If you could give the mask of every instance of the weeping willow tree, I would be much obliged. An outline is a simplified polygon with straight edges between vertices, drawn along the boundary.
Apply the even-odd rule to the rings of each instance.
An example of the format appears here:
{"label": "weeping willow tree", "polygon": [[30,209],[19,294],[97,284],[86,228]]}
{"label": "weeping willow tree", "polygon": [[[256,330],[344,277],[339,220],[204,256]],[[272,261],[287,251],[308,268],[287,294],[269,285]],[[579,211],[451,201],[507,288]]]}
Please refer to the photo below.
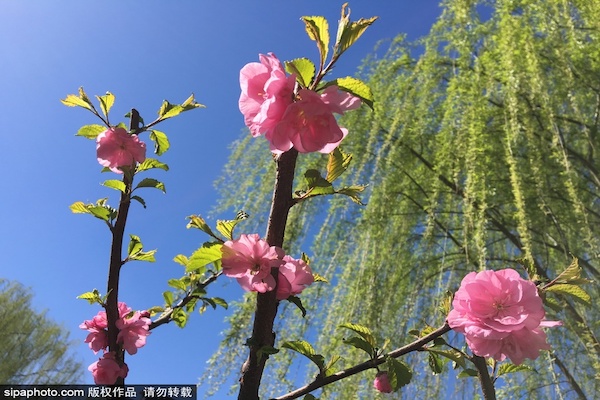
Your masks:
{"label": "weeping willow tree", "polygon": [[[313,269],[331,280],[301,294],[309,314],[303,319],[294,307],[280,308],[277,338],[309,340],[322,355],[343,355],[339,369],[365,360],[360,352],[343,344],[340,323],[353,322],[371,327],[379,337],[391,339],[388,350],[411,341],[410,328],[441,325],[446,317],[437,307],[447,291],[455,291],[466,272],[511,267],[524,272],[523,264],[532,265],[541,280],[551,280],[576,258],[588,279],[600,280],[600,164],[597,153],[600,146],[600,2],[593,0],[446,0],[441,15],[428,36],[416,43],[408,43],[399,35],[384,52],[367,60],[359,72],[375,93],[376,107],[347,114],[340,123],[351,131],[341,147],[355,156],[342,184],[369,183],[362,207],[342,196],[305,202],[292,210],[286,241],[287,253],[310,249]],[[496,383],[500,398],[590,398],[600,391],[599,308],[575,302],[572,297],[549,296],[555,305],[546,318],[563,320],[565,326],[548,332],[553,350],[528,363],[535,371],[504,376]],[[219,185],[224,197],[219,211],[244,209],[252,215],[256,230],[263,226],[272,188],[273,164],[264,141],[245,138],[234,144],[232,154]],[[458,379],[448,363],[444,373],[432,374],[425,355],[417,353],[405,358],[414,370],[413,381],[396,396],[404,398],[440,398],[450,394],[471,398],[476,391],[474,380]],[[240,302],[223,343],[211,361],[206,377],[216,388],[228,376],[235,377],[246,354],[244,346],[254,302]],[[317,371],[283,351],[270,359],[263,383],[263,396],[281,395],[301,383],[311,381]],[[363,373],[325,388],[319,398],[372,398],[378,396],[370,387],[374,374]],[[313,155],[301,158],[296,183],[301,188],[303,170],[323,167],[326,158]],[[599,304],[598,285],[587,285],[592,305]],[[450,334],[451,343],[462,347],[462,338]]]}

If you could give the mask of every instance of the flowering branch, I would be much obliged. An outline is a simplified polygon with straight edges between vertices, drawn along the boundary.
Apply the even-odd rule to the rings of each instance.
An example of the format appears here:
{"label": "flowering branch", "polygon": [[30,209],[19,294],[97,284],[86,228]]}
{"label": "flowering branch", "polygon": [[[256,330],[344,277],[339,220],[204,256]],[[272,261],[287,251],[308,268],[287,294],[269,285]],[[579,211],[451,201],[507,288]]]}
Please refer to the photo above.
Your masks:
{"label": "flowering branch", "polygon": [[[242,375],[240,379],[240,391],[237,399],[259,399],[258,394],[259,387],[266,361],[266,357],[259,357],[259,350],[265,346],[273,347],[275,339],[273,328],[274,320],[277,312],[278,302],[276,298],[276,291],[272,290],[265,293],[258,293],[252,336],[248,341],[250,349],[249,357],[242,367]],[[293,205],[292,193],[294,174],[298,151],[293,148],[277,157],[277,170],[273,198],[268,223],[266,239],[270,246],[282,247],[289,210]],[[278,268],[273,268],[271,274],[277,283]]]}
{"label": "flowering branch", "polygon": [[369,369],[375,368],[379,365],[385,363],[387,358],[396,358],[414,351],[422,350],[424,345],[452,330],[446,322],[444,325],[428,334],[409,344],[373,359],[367,361],[325,377],[319,375],[312,383],[279,397],[270,400],[289,400],[298,398],[303,395],[307,394],[319,388]]}

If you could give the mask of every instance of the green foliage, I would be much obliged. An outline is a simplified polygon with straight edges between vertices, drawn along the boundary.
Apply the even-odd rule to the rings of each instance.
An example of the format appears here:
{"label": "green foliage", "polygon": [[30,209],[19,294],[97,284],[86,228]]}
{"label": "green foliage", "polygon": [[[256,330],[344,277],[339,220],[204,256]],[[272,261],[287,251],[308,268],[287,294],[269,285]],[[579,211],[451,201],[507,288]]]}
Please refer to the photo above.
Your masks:
{"label": "green foliage", "polygon": [[113,221],[117,215],[117,210],[111,207],[107,203],[107,198],[97,200],[95,204],[90,203],[86,204],[80,201],[74,203],[69,207],[73,213],[89,214],[108,223]]}
{"label": "green foliage", "polygon": [[391,385],[394,391],[398,391],[402,387],[410,383],[412,378],[413,374],[409,366],[404,362],[400,360],[390,357],[386,358],[386,365],[388,369],[388,377]]}
{"label": "green foliage", "polygon": [[139,237],[130,233],[130,241],[128,245],[128,255],[126,261],[135,261],[133,260],[142,261],[155,262],[154,254],[155,254],[157,250],[143,251],[143,245]]}
{"label": "green foliage", "polygon": [[313,63],[309,59],[305,58],[300,58],[290,61],[285,61],[285,67],[286,71],[290,74],[296,74],[296,79],[301,86],[306,88],[309,87],[314,77],[316,72],[316,68]]}
{"label": "green foliage", "polygon": [[152,158],[146,158],[145,160],[136,167],[136,173],[137,173],[151,169],[161,169],[165,171],[168,171],[169,169],[168,165],[157,160]]}
{"label": "green foliage", "polygon": [[81,127],[76,134],[76,136],[80,136],[84,137],[88,139],[95,140],[98,135],[107,129],[105,126],[94,124],[90,124],[92,125],[86,125]]}
{"label": "green foliage", "polygon": [[205,266],[211,263],[221,260],[222,256],[221,247],[222,249],[222,243],[206,242],[192,254],[189,259],[186,266],[186,272],[190,272],[194,271],[198,273],[203,273]]}
{"label": "green foliage", "polygon": [[151,130],[149,136],[151,140],[155,143],[154,153],[160,156],[166,152],[170,147],[170,143],[165,133],[157,130]]}
{"label": "green foliage", "polygon": [[2,342],[0,369],[0,383],[7,385],[22,385],[39,384],[43,385],[74,384],[80,381],[84,367],[72,351],[77,344],[70,340],[68,331],[63,327],[47,317],[46,312],[36,311],[31,305],[32,292],[18,283],[0,279],[0,335]]}
{"label": "green foliage", "polygon": [[342,14],[338,24],[336,43],[334,47],[334,55],[339,56],[358,40],[358,39],[364,32],[378,17],[362,18],[357,21],[350,21],[350,11],[347,7],[347,3],[345,3],[342,8]]}
{"label": "green foliage", "polygon": [[139,188],[155,188],[162,191],[164,193],[166,192],[165,188],[164,183],[152,178],[144,178],[139,182],[133,190],[135,190]]}
{"label": "green foliage", "polygon": [[306,16],[301,18],[305,24],[306,31],[310,39],[316,42],[319,52],[321,69],[324,64],[328,54],[329,46],[329,28],[327,20],[323,17],[319,16],[314,16],[310,17]]}

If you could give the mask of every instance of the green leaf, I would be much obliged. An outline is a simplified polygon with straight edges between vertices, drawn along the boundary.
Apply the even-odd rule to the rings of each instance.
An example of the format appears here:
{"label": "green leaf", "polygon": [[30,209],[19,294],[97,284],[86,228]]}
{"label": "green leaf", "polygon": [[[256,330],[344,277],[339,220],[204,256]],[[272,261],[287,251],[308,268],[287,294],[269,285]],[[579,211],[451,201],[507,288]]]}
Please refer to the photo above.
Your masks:
{"label": "green leaf", "polygon": [[83,299],[89,302],[89,304],[100,303],[101,303],[100,292],[96,289],[95,289],[91,292],[87,292],[80,295],[75,298],[79,299]]}
{"label": "green leaf", "polygon": [[309,393],[310,394],[306,394],[303,398],[303,400],[320,400],[313,395]]}
{"label": "green leaf", "polygon": [[213,303],[224,308],[224,309],[228,309],[228,303],[223,299],[219,297],[213,297],[212,299]]}
{"label": "green leaf", "polygon": [[443,370],[444,365],[445,363],[437,354],[430,352],[429,353],[428,362],[431,369],[434,375],[440,374]]}
{"label": "green leaf", "polygon": [[96,97],[100,103],[101,111],[102,109],[103,114],[108,118],[108,114],[114,103],[115,97],[112,93],[108,92],[103,96],[96,96]]}
{"label": "green leaf", "polygon": [[151,140],[155,143],[154,153],[160,156],[166,152],[170,147],[170,143],[165,133],[157,130],[151,130],[149,136]]}
{"label": "green leaf", "polygon": [[179,308],[172,313],[171,318],[176,324],[177,326],[181,328],[185,327],[186,324],[188,319],[188,315],[183,309]]}
{"label": "green leaf", "polygon": [[100,206],[88,205],[88,212],[97,218],[108,222],[111,218],[112,214],[111,209],[108,208],[104,206]]}
{"label": "green leaf", "polygon": [[130,197],[132,198],[130,199],[138,201],[143,207],[144,208],[146,208],[146,204],[144,200],[144,199],[137,195],[134,195]]}
{"label": "green leaf", "polygon": [[353,45],[364,32],[378,17],[372,17],[367,19],[363,18],[351,23],[349,18],[350,14],[350,9],[346,13],[347,3],[342,6],[342,11],[338,26],[338,29],[336,37],[336,43],[334,47],[334,55],[338,57],[352,45]]}
{"label": "green leaf", "polygon": [[172,307],[174,299],[173,293],[170,291],[164,291],[163,294],[164,299],[167,306]]}
{"label": "green leaf", "polygon": [[496,375],[497,377],[510,373],[525,371],[535,371],[532,367],[523,364],[519,365],[515,365],[511,363],[502,363],[498,368]]}
{"label": "green leaf", "polygon": [[466,362],[465,358],[463,354],[455,350],[446,350],[427,348],[428,351],[435,354],[446,358],[455,362],[455,363],[463,368],[466,368]]}
{"label": "green leaf", "polygon": [[74,213],[87,213],[89,214],[90,212],[84,203],[80,201],[77,201],[69,206],[70,210]]}
{"label": "green leaf", "polygon": [[90,125],[86,125],[81,127],[76,134],[76,136],[80,136],[84,137],[88,139],[95,140],[100,133],[101,133],[108,129],[104,126],[96,124],[92,124]]}
{"label": "green leaf", "polygon": [[305,16],[301,18],[305,24],[306,31],[310,39],[316,42],[320,56],[320,65],[323,66],[328,55],[330,36],[329,38],[328,24],[327,20],[321,16]]}
{"label": "green leaf", "polygon": [[107,180],[102,183],[102,185],[122,192],[123,193],[125,192],[126,188],[126,187],[125,183],[119,180],[113,179],[109,180]]}
{"label": "green leaf", "polygon": [[373,347],[377,345],[374,337],[370,329],[362,325],[351,323],[343,323],[337,327],[349,329],[357,333],[367,342]]}
{"label": "green leaf", "polygon": [[371,357],[372,357],[375,351],[373,346],[362,338],[354,336],[354,337],[349,338],[347,339],[343,339],[343,342],[356,348],[364,351]]}
{"label": "green leaf", "polygon": [[162,120],[174,117],[184,112],[197,108],[201,108],[206,107],[205,106],[194,101],[194,96],[193,94],[182,104],[172,104],[165,100],[163,102],[158,112],[159,117]]}
{"label": "green leaf", "polygon": [[169,279],[167,282],[168,285],[176,289],[183,290],[181,291],[185,291],[187,290],[187,286],[186,285],[182,280],[173,278],[174,279]]}
{"label": "green leaf", "polygon": [[396,391],[402,387],[410,383],[413,374],[411,370],[408,365],[401,361],[391,357],[388,357],[386,360],[388,371],[388,375],[392,388]]}
{"label": "green leaf", "polygon": [[175,256],[173,260],[174,261],[179,264],[185,267],[188,265],[189,262],[188,257],[182,254],[178,254],[180,255]]}
{"label": "green leaf", "polygon": [[163,183],[155,179],[151,178],[145,178],[137,184],[134,190],[139,188],[148,187],[155,188],[161,190],[164,194],[165,192],[165,187]]}
{"label": "green leaf", "polygon": [[262,346],[257,352],[258,361],[260,362],[262,358],[262,357],[266,355],[268,359],[269,354],[270,355],[275,354],[279,352],[279,349],[275,348],[271,346]]}
{"label": "green leaf", "polygon": [[585,305],[590,306],[591,304],[591,296],[579,286],[571,284],[555,284],[545,288],[545,292],[550,292],[573,296],[575,300],[580,302]]}
{"label": "green leaf", "polygon": [[164,308],[160,306],[153,306],[146,310],[152,316],[156,315],[156,314],[164,312]]}
{"label": "green leaf", "polygon": [[325,87],[333,85],[337,85],[339,89],[347,92],[355,96],[360,98],[369,108],[373,109],[374,98],[371,90],[369,86],[360,80],[349,76],[342,78],[338,78],[334,80],[327,83]]}
{"label": "green leaf", "polygon": [[222,251],[221,253],[222,243],[206,242],[192,254],[186,267],[186,273],[190,272],[195,271],[205,266],[222,258]]}
{"label": "green leaf", "polygon": [[352,155],[344,153],[337,147],[334,151],[329,154],[329,158],[327,166],[327,173],[326,180],[331,183],[346,171],[350,162],[352,159]]}
{"label": "green leaf", "polygon": [[331,183],[321,176],[320,172],[318,170],[310,169],[304,173],[305,180],[308,186],[306,193],[312,196],[317,195],[334,194],[335,192]]}
{"label": "green leaf", "polygon": [[300,310],[303,318],[305,317],[307,312],[302,303],[300,298],[296,296],[289,296],[286,300],[296,305]]}
{"label": "green leaf", "polygon": [[324,372],[325,370],[324,357],[316,352],[310,343],[301,340],[299,341],[287,341],[282,343],[281,347],[286,348],[299,353],[310,359],[314,363],[316,364],[320,372]]}
{"label": "green leaf", "polygon": [[196,228],[201,230],[209,235],[213,237],[217,237],[216,236],[211,229],[204,219],[201,216],[197,215],[193,215],[186,217],[191,221],[187,224],[186,228]]}
{"label": "green leaf", "polygon": [[457,376],[459,378],[473,377],[477,377],[478,375],[478,374],[477,370],[467,368],[460,372]]}
{"label": "green leaf", "polygon": [[149,250],[151,251],[137,253],[129,258],[129,260],[143,261],[152,262],[156,262],[154,254],[156,253],[156,250]]}
{"label": "green leaf", "polygon": [[329,282],[326,278],[322,276],[317,273],[313,273],[313,276],[314,282],[320,282],[329,283]]}
{"label": "green leaf", "polygon": [[359,194],[360,193],[364,191],[367,186],[368,185],[354,185],[346,187],[345,187],[335,191],[335,193],[340,194],[342,194],[348,196],[355,203],[361,205],[365,205],[361,200]]}
{"label": "green leaf", "polygon": [[334,364],[338,362],[341,358],[342,357],[338,355],[334,355],[325,367],[323,374],[326,377],[332,375],[334,372],[333,368]]}
{"label": "green leaf", "polygon": [[94,110],[93,105],[85,93],[82,86],[79,89],[79,95],[69,94],[65,99],[61,99],[61,102],[65,105],[70,107],[74,107],[78,106],[87,109],[91,111]]}
{"label": "green leaf", "polygon": [[242,211],[237,213],[236,219],[232,220],[218,220],[216,225],[216,229],[224,236],[229,240],[233,240],[233,231],[236,225],[241,221],[247,219],[248,215]]}
{"label": "green leaf", "polygon": [[553,310],[558,313],[559,312],[563,310],[564,306],[560,304],[560,303],[557,299],[547,296],[543,296],[543,301],[545,305]]}
{"label": "green leaf", "polygon": [[152,158],[146,158],[143,162],[136,167],[136,172],[140,172],[145,171],[151,169],[161,169],[166,171],[170,170],[169,169],[168,165],[157,160]]}
{"label": "green leaf", "polygon": [[290,61],[285,61],[285,68],[287,72],[296,76],[296,79],[301,86],[306,88],[309,87],[314,77],[316,72],[316,68],[312,61],[306,58],[300,58]]}
{"label": "green leaf", "polygon": [[130,257],[142,251],[143,247],[143,245],[139,237],[135,235],[131,234],[130,235],[130,240],[128,246],[128,256]]}
{"label": "green leaf", "polygon": [[572,263],[555,279],[555,283],[574,284],[578,285],[583,284],[592,283],[592,281],[581,277],[582,270],[578,263],[578,259],[574,257]]}

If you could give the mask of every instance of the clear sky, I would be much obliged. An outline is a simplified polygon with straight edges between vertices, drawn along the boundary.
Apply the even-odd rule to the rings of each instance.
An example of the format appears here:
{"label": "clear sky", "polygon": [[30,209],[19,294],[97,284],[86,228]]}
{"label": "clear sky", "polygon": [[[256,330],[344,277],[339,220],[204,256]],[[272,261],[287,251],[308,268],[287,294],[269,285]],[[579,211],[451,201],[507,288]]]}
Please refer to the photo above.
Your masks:
{"label": "clear sky", "polygon": [[[34,305],[65,326],[80,344],[74,348],[86,367],[99,358],[83,343],[86,333],[77,326],[97,313],[100,309],[74,297],[95,287],[105,293],[110,235],[105,224],[89,216],[72,214],[67,206],[76,201],[92,202],[105,196],[113,206],[118,202],[117,192],[99,185],[102,181],[115,177],[99,173],[94,142],[73,135],[83,125],[100,122],[88,111],[63,106],[59,100],[82,85],[90,96],[110,91],[117,96],[111,120],[116,121],[134,106],[147,121],[153,120],[163,99],[177,104],[193,93],[207,109],[193,110],[157,127],[168,134],[172,149],[161,158],[172,170],[147,173],[165,183],[167,195],[148,188],[143,195],[149,208],[133,205],[126,233],[140,235],[146,249],[158,248],[157,263],[130,262],[122,269],[120,298],[134,309],[144,309],[161,303],[167,279],[181,276],[182,268],[171,260],[177,253],[189,254],[208,238],[199,231],[186,229],[186,215],[209,213],[218,198],[212,182],[217,179],[228,155],[228,144],[240,136],[245,124],[237,106],[239,95],[239,71],[246,63],[258,61],[258,53],[274,52],[281,61],[305,56],[316,61],[318,54],[314,43],[307,38],[300,16],[324,15],[335,30],[342,3],[329,0],[276,1],[190,0],[168,1],[64,1],[0,0],[0,134],[3,165],[0,207],[0,277],[20,281],[35,292]],[[126,383],[195,384],[203,373],[205,362],[217,347],[227,311],[220,309],[192,315],[185,330],[172,325],[156,328],[137,355],[126,357],[130,370]],[[411,40],[425,35],[441,11],[437,1],[350,0],[351,19],[375,16],[381,17],[339,61],[334,77],[352,75],[377,42],[406,32]],[[241,289],[224,277],[208,291],[231,300],[240,299]],[[93,383],[90,373],[85,371],[83,383]]]}

